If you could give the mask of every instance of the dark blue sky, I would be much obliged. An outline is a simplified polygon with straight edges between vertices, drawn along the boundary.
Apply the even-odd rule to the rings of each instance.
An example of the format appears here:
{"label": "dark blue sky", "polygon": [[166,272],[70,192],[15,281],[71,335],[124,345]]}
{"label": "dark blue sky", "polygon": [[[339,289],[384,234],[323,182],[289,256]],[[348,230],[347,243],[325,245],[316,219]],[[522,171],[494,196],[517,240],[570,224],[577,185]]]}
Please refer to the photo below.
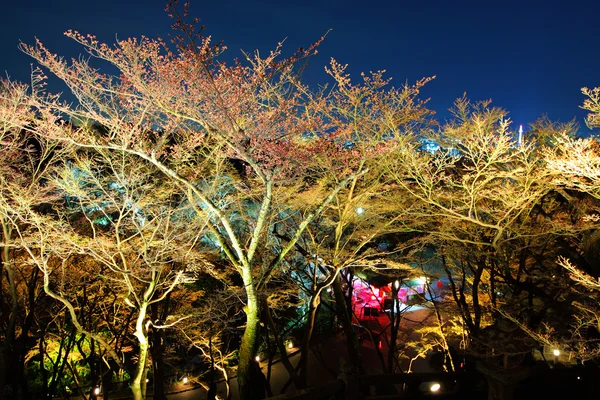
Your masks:
{"label": "dark blue sky", "polygon": [[[581,123],[586,112],[579,109],[583,99],[579,89],[584,86],[600,86],[600,1],[590,0],[503,1],[417,0],[365,0],[361,1],[323,0],[288,1],[284,0],[228,0],[212,1],[192,0],[191,14],[199,16],[214,40],[224,40],[230,56],[239,55],[239,49],[268,51],[286,37],[286,49],[291,53],[299,46],[307,46],[332,28],[305,76],[311,84],[327,81],[322,68],[331,57],[350,65],[349,71],[359,77],[358,72],[383,69],[399,84],[426,76],[438,75],[422,93],[431,99],[430,106],[443,120],[453,100],[465,92],[473,100],[493,99],[493,103],[509,110],[515,125],[528,123],[545,113],[552,119],[566,121],[574,117]],[[165,14],[163,0],[104,1],[96,0],[20,0],[4,6],[4,19],[0,27],[0,69],[15,79],[27,81],[31,60],[17,49],[19,39],[31,44],[35,35],[55,52],[66,56],[76,56],[81,50],[61,34],[69,28],[93,34],[106,41],[133,36],[167,36],[171,22]]]}

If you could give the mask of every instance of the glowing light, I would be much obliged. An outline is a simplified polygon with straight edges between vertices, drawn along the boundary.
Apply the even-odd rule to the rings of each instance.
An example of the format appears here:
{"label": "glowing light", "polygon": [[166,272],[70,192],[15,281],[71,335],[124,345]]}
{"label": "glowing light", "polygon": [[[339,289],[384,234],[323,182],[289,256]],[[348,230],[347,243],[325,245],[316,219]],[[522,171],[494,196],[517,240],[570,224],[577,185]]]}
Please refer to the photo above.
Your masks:
{"label": "glowing light", "polygon": [[362,207],[359,207],[356,209],[356,213],[360,215],[364,213],[365,211],[366,210]]}
{"label": "glowing light", "polygon": [[398,289],[399,289],[400,285],[399,279],[398,281],[397,279],[394,283],[395,288]]}
{"label": "glowing light", "polygon": [[422,276],[418,278],[417,277],[417,281],[419,284],[423,284],[427,283],[427,277]]}
{"label": "glowing light", "polygon": [[332,290],[331,287],[328,287],[326,291],[328,292],[326,293],[331,293]]}
{"label": "glowing light", "polygon": [[373,294],[371,297],[371,300],[375,300],[376,298]]}
{"label": "glowing light", "polygon": [[97,386],[94,390],[94,394],[97,395],[101,394],[100,393],[100,388],[98,387]]}
{"label": "glowing light", "polygon": [[255,358],[256,363],[257,362],[260,362],[260,357],[258,354]]}
{"label": "glowing light", "polygon": [[560,355],[560,351],[558,349],[554,349],[553,351],[553,355],[557,357]]}
{"label": "glowing light", "polygon": [[522,144],[523,134],[523,127],[521,124],[519,128],[518,144],[519,148]]}
{"label": "glowing light", "polygon": [[440,390],[441,386],[439,383],[436,383],[432,384],[430,388],[431,392],[436,392]]}
{"label": "glowing light", "polygon": [[290,341],[288,344],[288,349],[292,349],[294,347],[293,342]]}
{"label": "glowing light", "polygon": [[182,381],[183,381],[184,384],[187,384],[188,382],[188,377],[184,377]]}
{"label": "glowing light", "polygon": [[149,381],[149,379],[147,377],[146,380],[145,380],[147,384]]}

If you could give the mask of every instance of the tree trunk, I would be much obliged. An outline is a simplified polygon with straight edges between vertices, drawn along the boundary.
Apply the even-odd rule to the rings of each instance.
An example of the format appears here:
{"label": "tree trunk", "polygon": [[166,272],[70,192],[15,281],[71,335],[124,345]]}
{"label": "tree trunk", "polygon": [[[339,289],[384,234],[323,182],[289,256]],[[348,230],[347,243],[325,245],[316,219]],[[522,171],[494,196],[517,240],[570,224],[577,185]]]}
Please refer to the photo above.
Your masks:
{"label": "tree trunk", "polygon": [[[154,390],[153,397],[156,400],[166,400],[164,384],[165,371],[164,368],[164,329],[153,329],[150,338],[151,339],[150,343],[152,359],[153,375],[153,386]],[[152,320],[155,321],[159,320],[162,322],[166,313],[165,311],[168,307],[168,297],[166,303],[162,305],[164,309],[162,315],[159,316],[159,304],[155,303],[151,305]]]}
{"label": "tree trunk", "polygon": [[397,361],[396,349],[397,351],[397,340],[401,319],[400,303],[398,297],[398,288],[395,282],[392,285],[392,307],[390,317],[390,340],[387,357],[387,364],[386,368],[388,373],[394,373],[396,368]]}
{"label": "tree trunk", "polygon": [[336,279],[334,280],[332,284],[334,291],[336,306],[336,312],[345,332],[348,349],[350,366],[348,366],[350,370],[356,373],[364,374],[364,368],[362,364],[362,359],[360,351],[360,346],[353,328],[351,317],[348,313],[348,307],[346,303],[346,299],[343,293],[341,278],[341,275]]}
{"label": "tree trunk", "polygon": [[290,378],[293,382],[297,388],[301,388],[301,383],[294,367],[289,360],[285,346],[282,341],[278,334],[277,330],[271,315],[266,299],[260,301],[263,305],[263,309],[265,320],[275,339],[276,345],[280,353],[281,361],[290,376]]}
{"label": "tree trunk", "polygon": [[[8,313],[8,321],[6,331],[4,337],[4,345],[2,349],[2,364],[0,368],[3,373],[0,379],[0,393],[4,393],[4,386],[7,384],[11,386],[14,394],[18,396],[18,392],[20,388],[20,383],[18,378],[20,375],[16,369],[17,365],[17,361],[15,337],[15,330],[18,311],[18,297],[15,279],[14,265],[10,257],[10,245],[12,230],[7,220],[2,219],[2,225],[3,247],[1,255],[2,266],[5,271],[8,282],[10,298],[10,310]],[[0,270],[0,276],[4,276],[4,272]]]}
{"label": "tree trunk", "polygon": [[237,378],[241,400],[252,400],[265,398],[265,382],[259,364],[255,359],[257,353],[259,328],[259,304],[255,289],[253,278],[249,267],[243,268],[243,279],[247,296],[247,304],[244,308],[247,317],[245,329],[242,338],[240,348],[238,353],[239,361],[237,373]]}
{"label": "tree trunk", "polygon": [[319,308],[320,298],[317,294],[310,299],[309,310],[305,327],[305,331],[301,346],[301,356],[299,364],[300,366],[300,380],[302,387],[296,387],[301,390],[307,386],[308,362],[309,357],[310,343],[314,329],[316,316]]}
{"label": "tree trunk", "polygon": [[134,400],[143,400],[145,397],[145,392],[146,384],[145,380],[146,376],[149,346],[146,328],[144,325],[146,318],[148,303],[144,301],[140,305],[139,313],[136,324],[136,329],[134,333],[138,341],[139,348],[138,355],[138,363],[134,377],[131,386],[133,397]]}

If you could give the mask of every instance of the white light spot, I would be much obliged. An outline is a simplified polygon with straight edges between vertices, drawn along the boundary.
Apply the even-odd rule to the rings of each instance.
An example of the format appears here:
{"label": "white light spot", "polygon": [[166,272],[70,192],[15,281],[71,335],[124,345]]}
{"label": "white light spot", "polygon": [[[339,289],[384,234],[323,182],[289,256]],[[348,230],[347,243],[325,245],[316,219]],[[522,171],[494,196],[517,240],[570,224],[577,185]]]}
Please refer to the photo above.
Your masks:
{"label": "white light spot", "polygon": [[366,210],[362,207],[359,207],[356,209],[356,213],[360,215],[364,213],[365,211]]}
{"label": "white light spot", "polygon": [[436,383],[432,384],[430,388],[431,392],[436,392],[440,390],[441,386],[439,383]]}

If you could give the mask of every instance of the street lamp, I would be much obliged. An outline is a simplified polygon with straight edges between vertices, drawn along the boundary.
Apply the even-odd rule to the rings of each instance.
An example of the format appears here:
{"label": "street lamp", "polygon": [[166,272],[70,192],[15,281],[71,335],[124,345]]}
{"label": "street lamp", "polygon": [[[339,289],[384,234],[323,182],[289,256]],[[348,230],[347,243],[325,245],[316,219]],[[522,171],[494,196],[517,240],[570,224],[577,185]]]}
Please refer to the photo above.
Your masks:
{"label": "street lamp", "polygon": [[554,349],[553,352],[553,364],[557,364],[558,358],[560,354],[560,350],[558,349]]}

